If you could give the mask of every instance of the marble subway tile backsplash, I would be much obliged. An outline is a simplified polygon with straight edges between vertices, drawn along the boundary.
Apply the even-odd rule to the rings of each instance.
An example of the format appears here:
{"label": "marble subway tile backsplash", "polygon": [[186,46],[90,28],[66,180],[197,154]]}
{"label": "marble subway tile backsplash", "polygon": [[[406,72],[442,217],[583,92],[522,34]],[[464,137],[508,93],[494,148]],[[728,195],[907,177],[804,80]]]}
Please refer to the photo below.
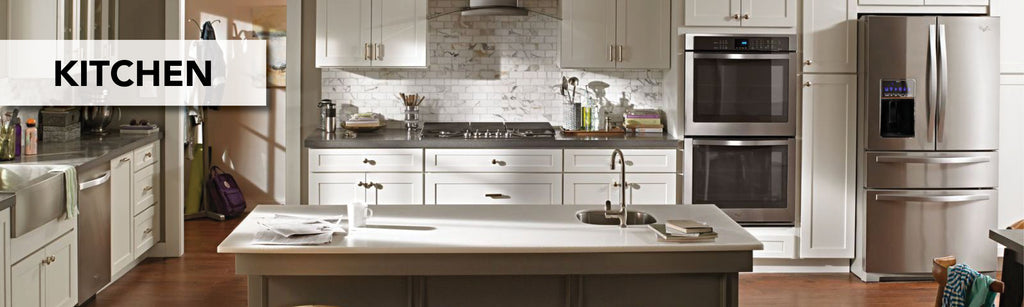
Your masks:
{"label": "marble subway tile backsplash", "polygon": [[[344,106],[346,112],[378,112],[391,119],[401,120],[403,109],[395,94],[400,92],[421,94],[427,97],[420,111],[425,121],[497,121],[493,114],[501,114],[511,121],[546,121],[560,125],[563,99],[559,92],[562,77],[576,76],[581,80],[577,95],[585,98],[586,84],[596,81],[607,82],[606,98],[614,104],[624,100],[636,107],[650,107],[659,108],[663,106],[662,82],[664,70],[629,70],[585,71],[559,68],[560,20],[545,15],[558,16],[559,2],[551,0],[528,0],[525,6],[545,14],[532,13],[528,16],[484,16],[464,17],[456,13],[432,19],[428,22],[428,69],[360,68],[328,68],[322,70],[322,91],[324,96]],[[467,5],[469,1],[429,0],[430,15],[448,12]]]}

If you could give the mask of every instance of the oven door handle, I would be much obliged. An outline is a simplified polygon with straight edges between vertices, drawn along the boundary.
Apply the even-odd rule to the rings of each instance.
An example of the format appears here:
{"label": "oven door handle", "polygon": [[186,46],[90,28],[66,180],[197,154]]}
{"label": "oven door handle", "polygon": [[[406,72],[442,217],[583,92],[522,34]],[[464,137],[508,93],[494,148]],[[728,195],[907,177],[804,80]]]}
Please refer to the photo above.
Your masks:
{"label": "oven door handle", "polygon": [[789,145],[790,140],[694,140],[692,144],[697,145],[724,146],[736,147],[763,146],[778,146]]}
{"label": "oven door handle", "polygon": [[693,59],[723,59],[746,60],[776,60],[774,59],[786,60],[790,59],[794,55],[790,53],[705,53],[693,52]]}

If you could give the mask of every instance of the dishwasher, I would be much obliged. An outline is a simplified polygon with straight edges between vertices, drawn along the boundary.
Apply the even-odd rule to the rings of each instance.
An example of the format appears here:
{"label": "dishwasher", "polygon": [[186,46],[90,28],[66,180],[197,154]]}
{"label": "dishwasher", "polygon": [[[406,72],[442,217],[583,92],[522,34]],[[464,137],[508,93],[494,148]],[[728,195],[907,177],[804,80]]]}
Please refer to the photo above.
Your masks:
{"label": "dishwasher", "polygon": [[97,294],[104,287],[111,281],[111,262],[110,258],[111,238],[111,206],[110,167],[105,163],[101,166],[79,171],[78,176],[79,183],[78,250],[78,306],[83,305]]}

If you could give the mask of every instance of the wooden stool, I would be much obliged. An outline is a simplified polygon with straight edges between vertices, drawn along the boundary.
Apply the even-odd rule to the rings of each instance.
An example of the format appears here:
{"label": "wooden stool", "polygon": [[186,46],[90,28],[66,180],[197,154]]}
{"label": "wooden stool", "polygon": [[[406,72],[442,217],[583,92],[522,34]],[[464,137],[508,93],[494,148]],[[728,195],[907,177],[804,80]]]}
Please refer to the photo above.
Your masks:
{"label": "wooden stool", "polygon": [[[933,267],[932,274],[934,279],[939,285],[936,297],[935,307],[941,307],[942,303],[943,290],[947,282],[948,272],[949,267],[956,264],[956,260],[955,256],[945,256],[947,257],[933,258]],[[1005,285],[1002,281],[996,280],[989,285],[990,290],[997,293],[1003,293],[1005,289]]]}

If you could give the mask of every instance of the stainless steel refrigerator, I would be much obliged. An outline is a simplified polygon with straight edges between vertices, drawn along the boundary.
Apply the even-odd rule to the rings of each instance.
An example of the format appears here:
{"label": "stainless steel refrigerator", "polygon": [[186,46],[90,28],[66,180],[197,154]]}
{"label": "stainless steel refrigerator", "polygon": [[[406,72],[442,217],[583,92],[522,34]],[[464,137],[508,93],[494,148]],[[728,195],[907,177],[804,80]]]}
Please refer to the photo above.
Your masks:
{"label": "stainless steel refrigerator", "polygon": [[997,268],[996,245],[986,237],[988,230],[996,227],[998,174],[999,19],[995,17],[956,16],[866,16],[859,19],[859,120],[857,250],[851,270],[865,281],[929,278],[932,258],[950,255],[980,271],[993,271]]}

